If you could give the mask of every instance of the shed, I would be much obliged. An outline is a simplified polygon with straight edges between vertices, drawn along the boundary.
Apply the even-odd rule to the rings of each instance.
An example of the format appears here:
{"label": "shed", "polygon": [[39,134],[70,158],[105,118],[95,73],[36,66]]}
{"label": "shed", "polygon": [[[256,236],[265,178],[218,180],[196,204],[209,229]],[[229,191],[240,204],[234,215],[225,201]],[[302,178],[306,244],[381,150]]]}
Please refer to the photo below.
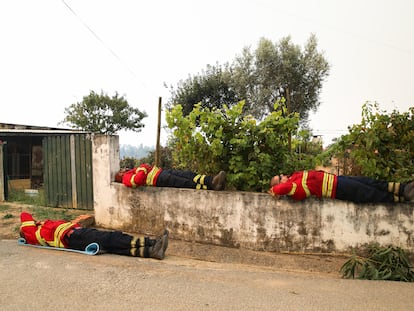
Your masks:
{"label": "shed", "polygon": [[7,200],[10,191],[17,190],[34,191],[43,190],[46,206],[72,208],[93,209],[93,205],[91,141],[91,133],[61,128],[3,123],[0,123],[0,144],[1,148],[0,171],[3,175],[0,192],[0,199]]}

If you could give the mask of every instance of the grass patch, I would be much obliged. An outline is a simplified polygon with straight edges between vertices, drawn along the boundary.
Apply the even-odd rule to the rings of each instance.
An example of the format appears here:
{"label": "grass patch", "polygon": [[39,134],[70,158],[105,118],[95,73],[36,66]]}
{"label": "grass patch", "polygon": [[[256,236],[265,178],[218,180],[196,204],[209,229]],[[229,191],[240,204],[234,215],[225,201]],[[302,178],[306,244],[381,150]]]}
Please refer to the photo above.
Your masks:
{"label": "grass patch", "polygon": [[3,218],[4,219],[9,219],[15,217],[13,215],[8,213],[9,214],[4,215]]}
{"label": "grass patch", "polygon": [[43,189],[39,189],[39,193],[38,194],[33,196],[26,194],[24,190],[12,190],[9,192],[9,196],[8,201],[22,203],[35,206],[45,206],[45,202],[44,191]]}
{"label": "grass patch", "polygon": [[73,219],[73,213],[69,210],[60,208],[42,207],[37,207],[32,209],[32,213],[33,217],[37,220],[44,220],[48,219],[57,220],[65,220],[69,221]]}
{"label": "grass patch", "polygon": [[9,208],[9,206],[7,205],[0,205],[0,212],[3,212],[8,210]]}

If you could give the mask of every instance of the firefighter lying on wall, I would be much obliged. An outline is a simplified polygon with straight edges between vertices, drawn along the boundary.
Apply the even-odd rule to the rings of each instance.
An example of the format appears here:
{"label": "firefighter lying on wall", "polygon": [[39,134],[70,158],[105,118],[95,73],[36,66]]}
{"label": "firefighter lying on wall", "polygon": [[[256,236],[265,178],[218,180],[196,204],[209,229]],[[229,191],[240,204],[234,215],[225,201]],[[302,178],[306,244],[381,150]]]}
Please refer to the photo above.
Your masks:
{"label": "firefighter lying on wall", "polygon": [[274,176],[271,180],[269,193],[276,197],[283,195],[289,196],[296,200],[302,200],[310,196],[323,197],[349,201],[357,203],[388,203],[412,201],[414,198],[414,181],[407,184],[396,182],[390,182],[377,180],[366,177],[362,177],[340,176],[322,171],[310,170],[296,172],[289,176],[285,175]]}
{"label": "firefighter lying on wall", "polygon": [[139,167],[132,169],[126,171],[122,170],[117,173],[114,181],[121,182],[128,187],[150,186],[163,187],[188,188],[193,189],[216,190],[225,190],[226,175],[224,171],[220,171],[217,175],[211,176],[199,174],[186,170],[163,169],[158,167],[147,164],[141,164]]}

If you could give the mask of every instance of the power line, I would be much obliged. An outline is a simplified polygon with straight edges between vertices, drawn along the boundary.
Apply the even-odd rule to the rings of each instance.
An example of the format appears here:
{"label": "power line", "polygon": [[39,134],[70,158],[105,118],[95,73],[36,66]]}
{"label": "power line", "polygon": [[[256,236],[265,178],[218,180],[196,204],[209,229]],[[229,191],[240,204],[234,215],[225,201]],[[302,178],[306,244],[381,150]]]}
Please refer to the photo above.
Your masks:
{"label": "power line", "polygon": [[66,0],[62,0],[63,4],[65,5],[67,9],[71,11],[71,12],[82,24],[106,49],[121,63],[136,80],[140,82],[145,89],[149,89],[143,82],[138,79],[136,74],[135,73],[127,63],[123,61],[111,47],[107,44],[104,41],[75,11],[64,1]]}

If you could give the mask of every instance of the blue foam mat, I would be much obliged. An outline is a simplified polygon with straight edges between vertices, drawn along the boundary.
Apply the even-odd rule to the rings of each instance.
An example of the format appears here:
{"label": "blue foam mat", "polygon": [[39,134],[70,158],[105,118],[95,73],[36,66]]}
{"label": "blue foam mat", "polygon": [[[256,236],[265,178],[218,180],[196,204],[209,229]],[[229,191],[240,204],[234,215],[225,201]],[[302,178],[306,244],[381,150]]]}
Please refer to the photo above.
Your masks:
{"label": "blue foam mat", "polygon": [[23,238],[19,238],[17,242],[18,242],[18,245],[27,246],[38,248],[56,250],[72,252],[74,252],[89,255],[94,255],[98,254],[100,249],[98,244],[96,243],[91,243],[87,245],[84,251],[66,248],[62,248],[46,246],[36,245],[26,243],[26,240]]}

